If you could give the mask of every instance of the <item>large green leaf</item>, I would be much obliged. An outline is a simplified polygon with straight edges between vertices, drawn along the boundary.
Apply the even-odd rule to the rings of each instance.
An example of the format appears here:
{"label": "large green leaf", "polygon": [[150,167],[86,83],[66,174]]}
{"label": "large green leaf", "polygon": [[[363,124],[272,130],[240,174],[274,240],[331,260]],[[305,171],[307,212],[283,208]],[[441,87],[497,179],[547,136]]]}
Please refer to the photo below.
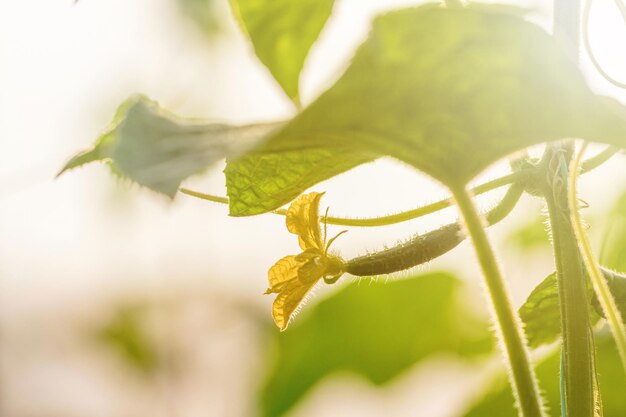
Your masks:
{"label": "large green leaf", "polygon": [[[604,417],[621,417],[626,415],[626,398],[624,391],[626,380],[617,350],[610,335],[605,333],[596,337],[597,359],[597,365],[600,387],[603,401]],[[465,413],[463,417],[483,417],[487,416],[508,417],[514,417],[518,415],[514,407],[514,399],[509,385],[503,372],[502,377],[494,381],[493,385],[481,400]],[[560,396],[559,391],[560,357],[559,352],[555,351],[537,366],[537,373],[544,396],[550,408],[550,416],[555,417],[560,416]]]}
{"label": "large green leaf", "polygon": [[318,37],[331,13],[335,0],[231,0],[234,10],[253,43],[256,54],[263,63],[267,67],[289,97],[299,104],[299,76],[309,51],[311,47]]}
{"label": "large green leaf", "polygon": [[171,197],[175,195],[181,182],[189,176],[200,173],[212,164],[228,156],[238,155],[257,145],[270,132],[278,126],[274,123],[244,126],[234,126],[222,124],[199,124],[195,122],[178,118],[164,111],[154,102],[140,96],[129,98],[120,106],[109,129],[100,137],[92,148],[76,155],[66,164],[61,173],[94,161],[109,161],[115,172],[139,184]]}
{"label": "large green leaf", "polygon": [[[551,36],[509,9],[487,5],[446,9],[434,4],[421,7],[390,13],[375,20],[370,37],[358,50],[351,64],[337,83],[247,158],[246,164],[257,166],[263,173],[264,155],[281,153],[286,149],[296,152],[307,152],[311,149],[329,149],[360,153],[365,151],[392,156],[409,163],[451,187],[460,187],[496,160],[519,149],[535,144],[568,137],[576,137],[626,146],[626,123],[621,106],[593,94],[574,63],[561,51]],[[269,181],[262,176],[257,176],[229,191],[230,198],[238,201],[240,188],[255,190],[255,181]],[[291,184],[289,196],[277,189],[273,198],[277,202],[287,203],[296,184]],[[285,160],[280,163],[281,169],[294,169],[294,163]],[[226,174],[233,175],[240,169],[236,160]]]}
{"label": "large green leaf", "polygon": [[433,354],[445,353],[471,357],[493,351],[493,343],[486,320],[472,315],[460,296],[461,282],[447,273],[433,273],[408,279],[386,283],[376,282],[364,285],[352,284],[308,311],[305,316],[293,323],[289,332],[273,333],[277,339],[273,368],[262,392],[262,409],[265,416],[281,416],[287,411],[318,382],[333,372],[351,371],[361,375],[375,384],[383,384],[415,364]]}
{"label": "large green leaf", "polygon": [[305,150],[296,150],[258,155],[245,156],[239,159],[234,163],[228,163],[225,170],[227,190],[229,195],[230,213],[235,216],[245,216],[263,213],[279,207],[295,198],[310,186],[348,170],[363,163],[368,162],[377,157],[370,152],[351,152],[349,148],[314,148]]}

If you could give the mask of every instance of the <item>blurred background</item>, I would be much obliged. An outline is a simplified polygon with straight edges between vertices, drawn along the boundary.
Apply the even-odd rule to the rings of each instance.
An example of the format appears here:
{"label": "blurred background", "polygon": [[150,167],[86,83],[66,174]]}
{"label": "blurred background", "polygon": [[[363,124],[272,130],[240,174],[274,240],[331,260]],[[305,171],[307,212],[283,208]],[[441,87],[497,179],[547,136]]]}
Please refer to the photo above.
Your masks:
{"label": "blurred background", "polygon": [[[431,264],[372,283],[345,277],[335,286],[320,286],[288,331],[281,335],[270,320],[271,297],[261,295],[267,287],[267,269],[278,259],[297,250],[297,239],[286,231],[283,218],[271,214],[246,218],[230,218],[223,206],[179,195],[172,203],[154,193],[115,179],[104,165],[94,164],[55,179],[56,173],[76,150],[89,146],[110,121],[118,104],[133,93],[143,93],[179,115],[238,123],[283,119],[296,111],[258,59],[233,19],[227,0],[0,0],[0,417],[165,417],[285,415],[294,416],[461,416],[500,393],[502,373],[489,335],[479,274],[467,243]],[[327,193],[322,202],[334,216],[368,217],[406,210],[447,196],[437,183],[398,162],[383,159],[360,167],[313,188]],[[340,0],[305,65],[301,100],[306,104],[334,82],[367,32],[372,17],[383,11],[419,3],[407,0]],[[490,229],[518,307],[553,268],[542,202],[526,195],[509,219]],[[584,213],[599,252],[609,229],[616,248],[626,234],[626,203],[617,201],[626,187],[625,156],[619,156],[581,180],[581,196],[590,206]],[[456,219],[455,210],[451,209],[414,221],[384,228],[352,229],[334,246],[346,258],[382,248]],[[592,42],[598,57],[613,74],[626,74],[626,56],[622,53],[626,30],[613,2],[596,2],[591,23]],[[224,179],[219,166],[185,184],[189,188],[225,196]],[[551,18],[550,1],[508,1],[530,9],[530,19],[549,29]],[[595,90],[626,101],[626,95],[602,80],[581,57]],[[405,339],[388,341],[381,333],[389,322],[407,329]],[[624,256],[609,247],[602,250],[611,267],[626,270]],[[477,182],[493,178],[507,171],[504,162],[483,175]],[[482,207],[490,207],[502,193],[502,189],[479,198]],[[615,402],[607,407],[625,416],[626,404]],[[331,330],[319,331],[321,319],[333,322]],[[434,308],[451,314],[431,318]]]}

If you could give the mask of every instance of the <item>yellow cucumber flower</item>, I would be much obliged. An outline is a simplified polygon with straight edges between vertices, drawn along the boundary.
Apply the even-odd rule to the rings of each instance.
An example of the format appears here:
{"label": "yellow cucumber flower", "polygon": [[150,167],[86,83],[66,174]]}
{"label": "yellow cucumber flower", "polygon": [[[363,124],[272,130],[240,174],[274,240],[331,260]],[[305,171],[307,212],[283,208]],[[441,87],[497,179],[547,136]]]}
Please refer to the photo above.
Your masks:
{"label": "yellow cucumber flower", "polygon": [[268,273],[269,287],[265,294],[278,293],[273,305],[272,312],[275,323],[281,330],[285,330],[294,313],[309,291],[323,278],[326,283],[334,283],[344,272],[344,262],[339,256],[329,255],[328,250],[333,241],[345,231],[341,232],[327,242],[326,229],[325,224],[323,236],[320,229],[319,212],[319,206],[320,200],[324,193],[313,193],[299,196],[290,206],[286,214],[286,223],[288,231],[298,236],[300,248],[304,251],[298,255],[291,255],[281,259],[271,267]]}

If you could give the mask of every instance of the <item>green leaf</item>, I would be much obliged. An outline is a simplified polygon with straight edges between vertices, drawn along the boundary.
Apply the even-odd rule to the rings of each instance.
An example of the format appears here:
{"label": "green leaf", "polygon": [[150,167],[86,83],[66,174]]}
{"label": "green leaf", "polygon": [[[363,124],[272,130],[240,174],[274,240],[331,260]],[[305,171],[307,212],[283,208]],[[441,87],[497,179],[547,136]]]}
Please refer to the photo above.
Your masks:
{"label": "green leaf", "polygon": [[[602,267],[602,271],[611,291],[612,295],[624,321],[626,324],[626,276],[606,269]],[[593,305],[597,312],[604,317],[600,304],[595,296],[593,300]]]}
{"label": "green leaf", "polygon": [[98,333],[98,339],[106,346],[116,351],[125,362],[132,367],[147,374],[152,374],[157,370],[160,364],[160,360],[153,343],[145,333],[145,330],[142,324],[141,309],[125,307],[117,311],[115,315],[110,322],[105,325]]}
{"label": "green leaf", "polygon": [[[604,417],[620,417],[626,414],[626,396],[624,396],[624,388],[626,380],[617,350],[610,335],[605,333],[596,336],[597,361],[596,365],[598,370],[600,387],[602,394]],[[464,413],[464,417],[483,417],[487,416],[510,417],[517,417],[517,411],[513,408],[514,400],[511,390],[503,373],[500,378],[495,379],[492,386],[481,400]],[[537,366],[537,373],[544,396],[551,411],[550,415],[555,417],[560,415],[559,411],[560,397],[559,391],[560,355],[557,349]]]}
{"label": "green leaf", "polygon": [[494,344],[486,320],[473,315],[460,297],[461,282],[447,273],[432,273],[408,279],[386,283],[377,282],[349,285],[330,298],[320,303],[292,324],[288,332],[274,332],[277,347],[270,375],[263,389],[261,398],[263,415],[276,417],[284,414],[316,384],[330,374],[340,371],[350,371],[361,375],[376,385],[385,383],[415,364],[431,355],[445,352],[469,358],[491,352]]}
{"label": "green leaf", "polygon": [[173,198],[183,180],[192,175],[200,173],[212,164],[228,156],[239,155],[257,144],[278,125],[274,123],[244,126],[233,126],[222,124],[203,125],[193,122],[183,120],[167,113],[158,107],[157,103],[140,96],[136,96],[129,99],[120,106],[109,129],[98,139],[94,147],[75,156],[68,162],[59,175],[66,171],[94,161],[107,161],[111,163],[114,172],[144,186]]}
{"label": "green leaf", "polygon": [[541,249],[550,248],[550,241],[548,232],[546,229],[546,225],[541,217],[535,217],[534,219],[512,230],[506,239],[518,248],[524,250]]}
{"label": "green leaf", "polygon": [[[500,6],[481,5],[464,8],[443,8],[433,4],[390,13],[375,20],[370,37],[358,50],[351,64],[338,82],[258,149],[249,157],[247,164],[255,166],[263,172],[263,155],[280,153],[286,149],[305,153],[311,149],[346,150],[346,154],[368,152],[377,155],[390,155],[412,165],[451,187],[461,187],[493,162],[515,151],[535,144],[568,137],[577,137],[622,146],[626,145],[626,119],[623,107],[593,94],[576,66],[559,48],[550,34]],[[255,177],[237,187],[254,189],[254,181],[269,181],[265,177]],[[286,160],[272,160],[280,169],[293,170],[293,164]],[[272,190],[274,200],[285,203],[290,198],[279,190]],[[238,190],[231,190],[230,198],[239,199]],[[290,183],[290,196],[299,184]],[[239,167],[234,166],[227,173],[234,174]]]}
{"label": "green leaf", "polygon": [[258,155],[248,155],[228,163],[225,170],[227,190],[229,198],[231,216],[245,216],[263,213],[277,208],[294,199],[309,187],[361,164],[368,162],[377,157],[367,152],[350,152],[349,148],[343,149],[311,148],[305,151],[296,150]]}
{"label": "green leaf", "polygon": [[546,278],[532,291],[527,300],[522,306],[519,311],[520,317],[525,325],[525,331],[529,346],[533,348],[554,342],[561,335],[560,307],[556,277],[555,272]]}
{"label": "green leaf", "polygon": [[[561,330],[559,297],[555,272],[546,278],[532,291],[527,300],[519,310],[520,317],[524,323],[529,346],[533,348],[556,341],[560,336]],[[612,294],[623,317],[626,318],[626,276],[618,274],[603,267],[602,271],[609,285]],[[589,281],[587,282],[589,298],[596,311],[592,311],[592,323],[596,323],[602,315],[602,311]]]}
{"label": "green leaf", "polygon": [[299,76],[309,51],[311,47],[318,37],[331,13],[335,0],[231,0],[233,8],[241,23],[253,43],[256,54],[290,98],[299,104]]}

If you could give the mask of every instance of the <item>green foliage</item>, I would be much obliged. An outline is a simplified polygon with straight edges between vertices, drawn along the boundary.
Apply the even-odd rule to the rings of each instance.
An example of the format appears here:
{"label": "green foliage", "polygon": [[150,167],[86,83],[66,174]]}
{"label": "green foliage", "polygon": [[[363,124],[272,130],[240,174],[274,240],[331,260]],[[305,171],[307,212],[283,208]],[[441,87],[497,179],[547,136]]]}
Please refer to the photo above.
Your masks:
{"label": "green foliage", "polygon": [[556,278],[556,274],[554,272],[545,279],[532,291],[527,300],[522,306],[519,311],[520,317],[525,325],[525,331],[529,345],[532,348],[545,344],[554,342],[561,333],[561,327],[559,297]]}
{"label": "green foliage", "polygon": [[[602,394],[604,413],[604,417],[620,417],[626,414],[626,396],[624,396],[624,388],[626,380],[614,342],[609,334],[603,334],[596,337],[597,359],[597,366]],[[494,381],[493,386],[488,390],[483,399],[475,404],[463,417],[483,417],[487,416],[508,417],[516,417],[517,413],[513,406],[514,401],[512,393],[506,382],[503,374],[502,377]],[[555,417],[559,416],[559,388],[560,356],[559,351],[555,351],[537,366],[537,374],[546,399],[551,411],[550,416]]]}
{"label": "green foliage", "polygon": [[[546,278],[535,288],[519,311],[520,317],[524,323],[529,346],[534,348],[544,344],[552,343],[560,336],[561,331],[559,297],[555,273]],[[626,317],[626,276],[618,274],[606,269],[601,269],[623,318]],[[588,296],[595,310],[592,314],[592,322],[596,323],[602,314],[602,310],[598,303],[590,283],[587,282]]]}
{"label": "green foliage", "polygon": [[[607,229],[607,233],[603,240],[603,250],[601,254],[601,262],[607,269],[604,270],[604,274],[610,287],[617,306],[626,321],[626,278],[623,274],[626,270],[626,193],[622,193],[616,201],[613,207],[605,218],[605,222]],[[600,310],[599,305],[593,304],[599,312]]]}
{"label": "green foliage", "polygon": [[156,371],[159,366],[159,359],[153,342],[151,342],[146,334],[141,322],[141,315],[139,310],[135,308],[123,308],[118,310],[112,320],[103,327],[98,335],[98,339],[105,345],[116,351],[125,362],[132,367],[146,374],[151,374]]}
{"label": "green foliage", "polygon": [[183,13],[190,18],[204,31],[206,35],[211,36],[217,35],[222,29],[219,19],[220,17],[217,12],[216,4],[216,0],[176,0]]}
{"label": "green foliage", "polygon": [[[559,298],[555,274],[551,274],[535,288],[519,311],[521,319],[525,324],[526,333],[530,348],[555,342],[561,333]],[[602,257],[602,263],[610,268],[622,271],[626,270],[626,264],[624,260],[626,256],[626,216],[626,193],[617,200],[613,209],[607,215],[606,222],[609,226],[609,232],[604,242],[605,250]],[[511,233],[508,239],[521,247],[526,248],[543,245],[546,241],[547,236],[544,225],[540,218],[535,221],[530,222]],[[608,282],[615,300],[623,316],[626,311],[626,277],[604,268],[604,275]],[[591,314],[594,322],[598,320],[601,310],[589,284],[589,293],[597,314]]]}
{"label": "green foliage", "polygon": [[[282,170],[293,170],[296,158],[292,153],[288,159],[280,154],[286,149],[303,153],[324,149],[337,152],[366,152],[397,157],[450,186],[459,188],[490,164],[513,151],[538,143],[569,137],[579,137],[626,146],[626,120],[613,113],[615,105],[609,106],[590,91],[574,63],[569,60],[547,33],[516,15],[505,13],[497,6],[445,9],[433,4],[421,7],[394,12],[377,19],[368,40],[360,47],[349,68],[336,84],[246,159],[246,165],[255,166],[261,173],[270,172],[283,180],[282,172],[264,167],[268,159]],[[290,200],[298,187],[304,192],[303,185],[288,182],[289,194],[283,195],[280,189],[257,199],[269,197],[283,204]],[[237,190],[229,190],[233,208],[237,208],[240,188],[255,189],[255,181],[269,181],[261,175],[246,183],[238,184]],[[240,169],[235,163],[226,173],[233,175]]]}
{"label": "green foliage", "polygon": [[144,186],[173,198],[183,180],[192,175],[200,173],[212,164],[228,156],[239,154],[254,145],[277,125],[269,124],[242,126],[233,126],[221,124],[203,125],[182,120],[164,112],[156,103],[138,95],[129,99],[120,106],[109,129],[98,139],[94,147],[75,156],[66,164],[61,173],[94,161],[109,161],[116,173]]}
{"label": "green foliage", "polygon": [[383,384],[410,367],[434,354],[447,353],[469,358],[492,351],[493,345],[486,321],[471,314],[459,296],[460,282],[454,277],[445,273],[432,273],[404,280],[385,283],[376,282],[350,285],[344,288],[336,295],[318,304],[292,325],[287,332],[276,334],[277,351],[272,371],[262,393],[262,413],[267,416],[280,416],[286,412],[320,380],[333,372],[350,371],[361,375],[375,384]]}
{"label": "green foliage", "polygon": [[[559,50],[550,36],[535,26],[495,6],[449,9],[429,5],[392,13],[377,19],[369,39],[361,46],[348,70],[334,86],[261,146],[261,139],[282,125],[271,124],[237,127],[220,124],[202,125],[173,117],[145,98],[132,98],[122,105],[111,127],[92,149],[73,158],[65,170],[96,160],[110,160],[117,171],[138,183],[172,197],[182,180],[205,169],[217,160],[230,156],[226,174],[232,216],[248,215],[266,212],[287,203],[311,185],[383,155],[390,155],[409,163],[451,186],[462,185],[487,166],[510,152],[536,143],[572,136],[583,137],[623,146],[626,141],[626,121],[614,112],[622,112],[621,106],[600,99],[591,93],[575,66]],[[258,6],[246,1],[238,6],[252,15]]]}
{"label": "green foliage", "polygon": [[[615,273],[609,270],[603,269],[604,278],[606,279],[617,307],[621,314],[622,318],[626,322],[626,276],[621,274]],[[602,314],[602,310],[596,298],[592,300],[594,306],[599,314]]]}
{"label": "green foliage", "polygon": [[[520,317],[525,325],[525,330],[529,345],[532,348],[551,343],[557,340],[561,334],[561,316],[558,287],[555,272],[541,282],[531,293],[526,301],[519,310]],[[594,299],[594,294],[590,283],[587,281],[587,289],[588,297],[590,301]],[[591,313],[592,323],[596,323],[600,317],[595,311]]]}
{"label": "green foliage", "polygon": [[[390,13],[375,20],[372,31],[338,82],[289,122],[236,127],[222,124],[202,125],[174,117],[143,97],[132,98],[121,106],[111,126],[91,149],[73,157],[63,171],[95,161],[107,161],[117,174],[173,198],[183,179],[201,172],[220,159],[227,158],[226,177],[231,215],[244,216],[267,212],[288,203],[312,185],[382,156],[392,156],[426,173],[450,188],[463,215],[485,275],[522,416],[541,415],[541,403],[514,312],[510,308],[506,287],[470,195],[464,192],[468,182],[496,160],[533,145],[573,137],[626,147],[626,111],[619,103],[594,95],[575,64],[552,37],[528,21],[515,9],[493,5],[462,6],[452,1],[457,7],[445,8],[437,3]],[[282,415],[319,381],[335,371],[354,371],[376,384],[385,383],[409,367],[434,354],[445,352],[468,358],[493,351],[493,343],[484,321],[469,314],[458,296],[460,283],[450,275],[437,273],[384,285],[350,286],[319,305],[276,341],[276,360],[261,397],[263,412],[270,417]],[[594,363],[587,299],[593,300],[593,291],[585,287],[568,208],[565,183],[573,146],[565,143],[549,147],[541,163],[528,163],[530,175],[505,182],[543,196],[548,202],[561,295],[554,274],[539,284],[520,311],[532,348],[556,340],[564,323],[564,399],[569,414],[591,417],[595,400],[591,392]],[[234,8],[260,59],[299,108],[299,77],[307,56],[331,12],[334,0],[231,0]],[[103,333],[103,338],[136,366],[149,372],[157,361],[132,314],[122,314]],[[624,415],[623,379],[606,339],[600,340],[598,362],[605,399],[605,416]],[[613,233],[604,256],[610,266],[625,271],[626,196],[614,213]],[[513,398],[504,384],[496,384],[485,400],[467,415],[514,415]],[[287,268],[288,274],[270,274],[271,291],[283,294],[285,281],[303,297],[310,287],[301,286],[323,277],[309,272],[293,258],[299,269]],[[539,367],[542,384],[553,407],[558,403],[558,356],[552,356]],[[604,271],[621,311],[626,311],[626,277]],[[306,265],[317,268],[326,254],[319,241]],[[516,237],[524,245],[535,244],[538,234],[535,226]],[[344,272],[342,260],[336,256],[335,270]],[[560,303],[568,313],[560,320]],[[570,198],[572,210],[577,210],[576,198]],[[613,394],[621,386],[622,395]]]}
{"label": "green foliage", "polygon": [[331,13],[335,0],[231,0],[235,13],[239,18],[243,28],[248,34],[258,57],[269,70],[290,98],[299,104],[299,77],[309,50],[318,37]]}
{"label": "green foliage", "polygon": [[607,235],[604,240],[603,245],[604,249],[600,261],[609,268],[626,273],[626,193],[623,193],[617,200],[614,206],[606,218]]}
{"label": "green foliage", "polygon": [[538,217],[522,225],[511,231],[511,232],[508,236],[508,241],[512,244],[521,249],[526,250],[538,248],[548,248],[550,243],[549,238],[548,231],[546,230],[546,226],[542,218]]}
{"label": "green foliage", "polygon": [[234,216],[245,216],[263,213],[277,208],[297,197],[302,191],[319,182],[346,171],[361,164],[373,160],[376,156],[367,152],[352,151],[348,148],[327,149],[323,148],[315,148],[306,150],[295,150],[259,155],[247,155],[227,164],[225,171],[227,188],[229,197],[230,214]]}

